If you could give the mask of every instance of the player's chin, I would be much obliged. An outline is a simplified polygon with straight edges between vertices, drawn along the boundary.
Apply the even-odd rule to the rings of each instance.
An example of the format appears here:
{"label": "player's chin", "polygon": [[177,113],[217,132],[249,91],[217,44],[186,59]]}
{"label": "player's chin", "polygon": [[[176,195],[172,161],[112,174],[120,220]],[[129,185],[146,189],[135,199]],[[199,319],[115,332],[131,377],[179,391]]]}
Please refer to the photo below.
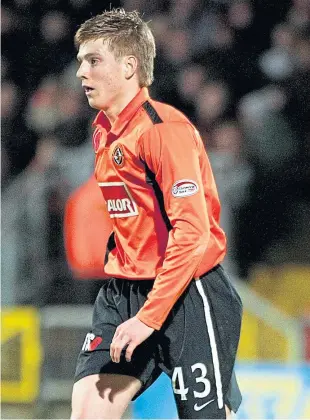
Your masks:
{"label": "player's chin", "polygon": [[88,102],[90,106],[91,107],[98,110],[101,109],[100,106],[96,100],[90,97],[88,97]]}

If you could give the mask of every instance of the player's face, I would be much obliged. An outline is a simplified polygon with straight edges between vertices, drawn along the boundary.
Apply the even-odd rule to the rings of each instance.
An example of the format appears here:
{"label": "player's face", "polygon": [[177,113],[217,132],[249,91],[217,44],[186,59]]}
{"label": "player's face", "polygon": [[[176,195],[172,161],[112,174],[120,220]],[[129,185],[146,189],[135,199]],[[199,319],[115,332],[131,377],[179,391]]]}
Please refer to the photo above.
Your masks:
{"label": "player's face", "polygon": [[116,60],[113,53],[109,49],[102,39],[98,39],[94,41],[89,41],[83,44],[79,47],[78,58],[80,65],[76,76],[81,79],[84,90],[90,106],[97,109],[106,110],[110,108],[117,102],[124,92],[125,72],[125,67],[122,59]]}

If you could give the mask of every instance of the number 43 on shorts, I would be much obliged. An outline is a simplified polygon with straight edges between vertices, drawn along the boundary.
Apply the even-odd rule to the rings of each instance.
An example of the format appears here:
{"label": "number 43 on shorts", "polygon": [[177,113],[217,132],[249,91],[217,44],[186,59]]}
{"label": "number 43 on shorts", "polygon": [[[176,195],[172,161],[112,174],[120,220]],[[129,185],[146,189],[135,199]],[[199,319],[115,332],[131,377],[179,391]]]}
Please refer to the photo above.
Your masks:
{"label": "number 43 on shorts", "polygon": [[[204,386],[204,391],[200,392],[193,390],[194,396],[196,398],[204,398],[210,393],[211,389],[211,385],[210,381],[206,378],[207,370],[206,366],[202,363],[197,363],[193,365],[192,364],[191,369],[193,373],[198,369],[200,370],[200,375],[195,379],[197,383],[202,383]],[[180,395],[182,401],[187,400],[186,396],[188,392],[189,388],[185,387],[182,367],[175,367],[172,377],[172,385],[174,393]],[[176,385],[178,383],[179,387],[177,389]]]}

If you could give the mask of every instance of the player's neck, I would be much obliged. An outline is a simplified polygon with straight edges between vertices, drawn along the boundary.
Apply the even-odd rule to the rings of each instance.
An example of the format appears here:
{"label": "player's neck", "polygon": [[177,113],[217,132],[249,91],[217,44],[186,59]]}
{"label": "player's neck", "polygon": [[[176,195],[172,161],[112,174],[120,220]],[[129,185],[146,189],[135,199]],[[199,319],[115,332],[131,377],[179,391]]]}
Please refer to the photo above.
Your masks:
{"label": "player's neck", "polygon": [[137,94],[139,92],[140,88],[137,84],[130,89],[126,89],[119,94],[115,99],[109,108],[105,110],[104,111],[111,124],[112,125],[118,116],[122,111],[132,100]]}

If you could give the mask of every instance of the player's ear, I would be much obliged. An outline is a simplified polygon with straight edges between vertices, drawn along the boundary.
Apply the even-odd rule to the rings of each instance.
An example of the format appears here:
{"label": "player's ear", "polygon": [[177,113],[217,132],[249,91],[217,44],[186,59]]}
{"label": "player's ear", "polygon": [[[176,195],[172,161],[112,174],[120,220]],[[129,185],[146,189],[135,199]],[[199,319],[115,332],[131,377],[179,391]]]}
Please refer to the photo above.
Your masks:
{"label": "player's ear", "polygon": [[137,63],[137,58],[134,56],[125,56],[124,59],[125,75],[126,79],[130,79],[137,71],[138,61]]}

